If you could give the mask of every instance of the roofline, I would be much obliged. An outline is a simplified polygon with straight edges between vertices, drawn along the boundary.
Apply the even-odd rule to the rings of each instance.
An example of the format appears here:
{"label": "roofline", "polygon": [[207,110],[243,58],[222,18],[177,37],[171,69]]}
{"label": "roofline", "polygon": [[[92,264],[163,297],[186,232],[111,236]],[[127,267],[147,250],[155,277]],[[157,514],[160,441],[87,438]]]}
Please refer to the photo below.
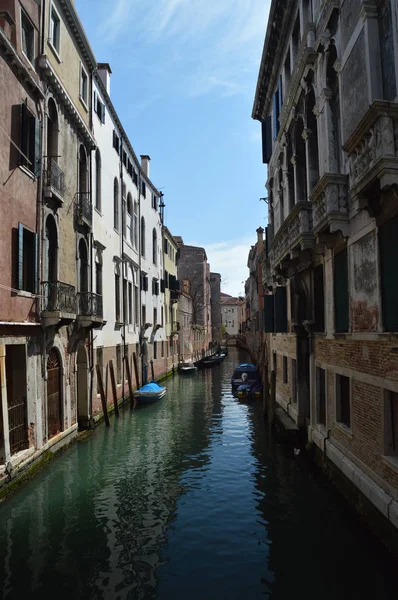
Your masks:
{"label": "roofline", "polygon": [[81,50],[86,60],[91,67],[92,71],[97,68],[97,62],[88,40],[86,34],[75,7],[71,0],[59,0],[60,5],[69,19],[69,23],[72,27],[72,31],[76,36]]}
{"label": "roofline", "polygon": [[163,225],[163,232],[166,233],[178,250],[179,247],[177,242],[176,241],[170,231],[166,225]]}

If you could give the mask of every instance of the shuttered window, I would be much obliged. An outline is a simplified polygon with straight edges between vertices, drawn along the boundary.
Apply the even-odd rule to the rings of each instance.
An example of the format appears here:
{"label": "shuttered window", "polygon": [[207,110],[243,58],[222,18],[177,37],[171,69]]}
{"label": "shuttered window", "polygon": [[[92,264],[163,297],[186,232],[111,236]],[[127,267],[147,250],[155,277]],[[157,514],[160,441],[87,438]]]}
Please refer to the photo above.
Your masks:
{"label": "shuttered window", "polygon": [[381,267],[381,281],[382,303],[383,325],[385,331],[398,331],[398,279],[397,274],[398,252],[398,216],[387,222],[379,228],[380,259]]}
{"label": "shuttered window", "polygon": [[268,164],[271,158],[272,152],[272,132],[271,115],[268,115],[262,125],[262,143],[263,163]]}
{"label": "shuttered window", "polygon": [[18,254],[17,259],[17,289],[33,293],[38,293],[39,250],[39,242],[37,234],[27,229],[19,222],[18,229],[18,239],[17,250]]}
{"label": "shuttered window", "polygon": [[263,330],[266,332],[274,332],[274,295],[265,295],[264,298],[263,321]]}
{"label": "shuttered window", "polygon": [[335,328],[336,332],[349,332],[349,304],[348,281],[348,263],[347,248],[341,252],[335,255],[334,260],[334,291],[335,313]]}
{"label": "shuttered window", "polygon": [[20,147],[21,151],[20,156],[20,164],[24,166],[36,176],[40,176],[41,162],[41,131],[40,122],[27,107],[27,106],[24,102],[21,106],[20,129]]}
{"label": "shuttered window", "polygon": [[324,296],[324,278],[323,265],[318,265],[314,270],[314,332],[321,333],[319,332],[324,332],[325,326]]}
{"label": "shuttered window", "polygon": [[275,293],[275,308],[274,306],[275,314],[275,332],[286,333],[288,329],[287,326],[287,296],[285,287],[277,287]]}

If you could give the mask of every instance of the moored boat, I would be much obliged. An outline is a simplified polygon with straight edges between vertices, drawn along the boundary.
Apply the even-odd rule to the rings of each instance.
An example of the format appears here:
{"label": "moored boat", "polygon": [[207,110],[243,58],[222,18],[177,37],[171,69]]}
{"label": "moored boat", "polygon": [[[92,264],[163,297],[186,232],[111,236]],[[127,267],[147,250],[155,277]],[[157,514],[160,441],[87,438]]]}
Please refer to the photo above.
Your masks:
{"label": "moored boat", "polygon": [[178,368],[179,373],[184,374],[188,374],[195,373],[198,369],[199,368],[192,363],[181,363]]}
{"label": "moored boat", "polygon": [[139,390],[137,390],[134,395],[138,403],[144,404],[151,403],[155,402],[163,398],[167,391],[167,388],[159,385],[155,382],[151,382],[141,387]]}
{"label": "moored boat", "polygon": [[[244,383],[251,385],[259,381],[260,379],[255,365],[250,363],[240,363],[235,369],[231,379],[231,383],[233,387],[237,387]],[[246,377],[243,376],[246,374]]]}

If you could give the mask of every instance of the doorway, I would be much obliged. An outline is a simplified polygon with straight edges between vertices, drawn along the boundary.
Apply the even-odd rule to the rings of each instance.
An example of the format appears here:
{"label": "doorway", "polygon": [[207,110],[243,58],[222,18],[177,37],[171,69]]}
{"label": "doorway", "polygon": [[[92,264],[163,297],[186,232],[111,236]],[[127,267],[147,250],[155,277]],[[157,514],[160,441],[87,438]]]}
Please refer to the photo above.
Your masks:
{"label": "doorway", "polygon": [[52,438],[63,430],[62,415],[61,368],[59,352],[54,348],[52,348],[49,353],[47,361],[47,372],[48,376],[47,385],[47,409],[48,413],[47,417],[48,421],[48,439]]}
{"label": "doorway", "polygon": [[77,401],[78,421],[79,427],[85,428],[89,426],[89,414],[88,391],[88,364],[86,348],[80,344],[77,354]]}

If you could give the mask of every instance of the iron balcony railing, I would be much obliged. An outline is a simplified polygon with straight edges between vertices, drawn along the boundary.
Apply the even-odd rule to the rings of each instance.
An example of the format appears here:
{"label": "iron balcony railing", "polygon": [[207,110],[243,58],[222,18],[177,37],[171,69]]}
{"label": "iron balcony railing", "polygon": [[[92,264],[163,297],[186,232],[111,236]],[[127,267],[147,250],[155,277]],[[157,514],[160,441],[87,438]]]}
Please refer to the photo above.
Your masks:
{"label": "iron balcony railing", "polygon": [[91,201],[91,194],[88,192],[80,192],[76,194],[76,215],[79,223],[81,224],[83,223],[87,225],[91,228],[92,227],[93,213]]}
{"label": "iron balcony railing", "polygon": [[45,185],[52,188],[59,196],[63,196],[65,188],[65,182],[64,173],[61,169],[56,161],[54,157],[45,157]]}
{"label": "iron balcony railing", "polygon": [[79,315],[82,316],[96,317],[103,318],[103,300],[102,295],[97,294],[92,292],[79,292],[78,295],[78,305]]}
{"label": "iron balcony railing", "polygon": [[46,312],[60,312],[72,314],[76,314],[77,310],[76,293],[75,287],[71,285],[57,281],[55,282],[43,282],[43,287],[44,305],[43,310]]}

